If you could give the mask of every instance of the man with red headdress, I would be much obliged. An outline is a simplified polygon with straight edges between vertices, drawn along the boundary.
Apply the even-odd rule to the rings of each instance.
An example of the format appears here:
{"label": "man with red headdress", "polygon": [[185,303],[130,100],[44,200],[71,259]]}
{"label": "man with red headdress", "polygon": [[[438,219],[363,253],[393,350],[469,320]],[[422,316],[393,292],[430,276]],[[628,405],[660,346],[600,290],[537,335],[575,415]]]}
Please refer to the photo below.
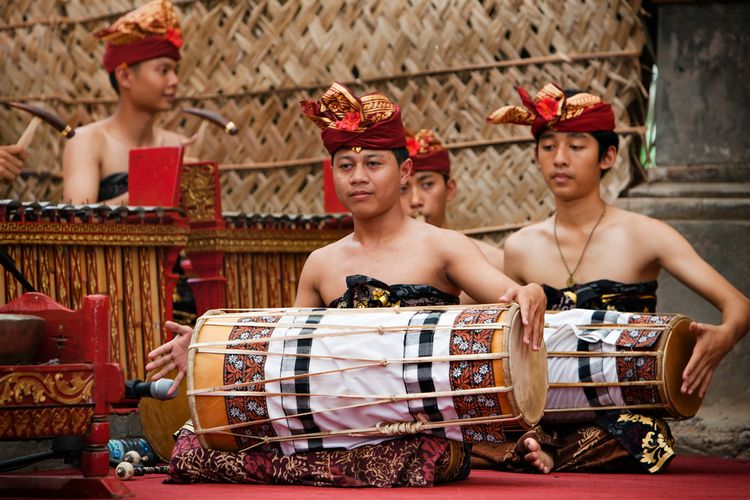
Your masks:
{"label": "man with red headdress", "polygon": [[[445,227],[447,216],[447,204],[454,199],[457,192],[457,183],[451,176],[451,162],[449,152],[431,129],[423,129],[414,134],[407,132],[406,146],[412,161],[412,175],[401,190],[401,202],[403,211],[415,218],[439,227]],[[498,269],[503,270],[503,250],[480,240],[473,240],[490,262]],[[461,298],[463,303],[467,298],[464,294]]]}
{"label": "man with red headdress", "polygon": [[[305,264],[299,281],[295,307],[336,307],[345,308],[442,305],[457,303],[461,289],[480,302],[517,301],[521,309],[525,344],[537,351],[543,328],[544,296],[539,285],[519,286],[490,264],[475,245],[464,235],[415,221],[401,210],[400,189],[412,172],[399,106],[380,93],[356,96],[342,84],[334,83],[319,101],[306,100],[301,103],[302,112],[322,130],[323,143],[331,157],[335,192],[353,215],[354,233],[312,253]],[[421,434],[348,450],[326,450],[326,442],[314,445],[320,450],[285,456],[276,451],[227,453],[202,449],[195,435],[188,430],[183,430],[172,459],[172,478],[179,481],[225,478],[230,471],[235,482],[268,482],[352,486],[424,486],[447,480],[465,477],[469,460],[463,444],[437,436]],[[178,369],[177,385],[184,375],[191,330],[168,322],[167,327],[176,333],[176,338],[149,354],[148,370],[159,370],[154,379],[163,376],[173,367]]]}
{"label": "man with red headdress", "polygon": [[177,69],[182,41],[177,15],[169,0],[155,0],[116,20],[110,27],[97,32],[96,36],[107,42],[102,63],[109,76],[110,82],[118,96],[117,109],[112,116],[77,129],[75,137],[66,143],[63,158],[63,201],[75,203],[91,203],[97,201],[113,203],[127,203],[127,179],[129,151],[134,148],[164,146],[178,146],[186,143],[185,137],[155,126],[158,113],[172,109],[178,83]]}
{"label": "man with red headdress", "polygon": [[[703,395],[719,362],[750,329],[750,301],[700,257],[679,233],[663,222],[608,205],[600,196],[600,179],[613,165],[617,157],[618,137],[614,132],[615,118],[611,106],[596,95],[578,91],[564,91],[554,84],[547,84],[533,99],[522,89],[518,89],[524,106],[504,106],[488,116],[489,123],[529,125],[536,142],[534,155],[541,172],[555,200],[556,213],[547,220],[527,227],[510,236],[505,243],[505,268],[509,276],[521,283],[543,283],[550,310],[577,308],[630,312],[655,312],[657,279],[662,268],[722,310],[723,321],[719,326],[692,322],[689,330],[698,340],[683,374],[682,392],[690,394],[696,391]],[[665,420],[654,416],[616,411],[598,411],[595,424],[545,425],[522,438],[515,450],[501,447],[477,446],[473,452],[501,468],[516,468],[525,463],[540,471],[635,470],[653,473],[664,470],[675,455],[672,437]],[[597,402],[598,394],[595,388],[586,396]]]}

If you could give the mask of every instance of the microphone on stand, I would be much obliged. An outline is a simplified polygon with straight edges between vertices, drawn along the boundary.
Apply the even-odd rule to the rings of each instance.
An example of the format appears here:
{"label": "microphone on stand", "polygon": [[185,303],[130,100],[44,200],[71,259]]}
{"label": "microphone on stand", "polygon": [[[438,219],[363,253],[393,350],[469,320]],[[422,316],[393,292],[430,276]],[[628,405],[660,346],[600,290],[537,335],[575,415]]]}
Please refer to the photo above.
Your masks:
{"label": "microphone on stand", "polygon": [[168,392],[174,381],[170,379],[160,379],[153,382],[144,382],[140,380],[129,380],[125,382],[125,399],[139,399],[143,397],[147,397],[159,400],[168,400],[178,396],[179,390],[168,396]]}

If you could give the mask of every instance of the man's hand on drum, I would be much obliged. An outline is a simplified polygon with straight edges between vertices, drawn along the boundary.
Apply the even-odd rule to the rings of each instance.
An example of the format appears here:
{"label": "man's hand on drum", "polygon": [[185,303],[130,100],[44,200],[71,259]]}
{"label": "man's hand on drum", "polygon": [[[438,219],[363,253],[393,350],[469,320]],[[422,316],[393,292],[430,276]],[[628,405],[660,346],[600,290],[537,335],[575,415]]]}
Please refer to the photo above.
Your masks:
{"label": "man's hand on drum", "polygon": [[715,370],[722,359],[732,348],[735,342],[734,331],[728,326],[724,324],[718,326],[704,323],[692,322],[690,326],[690,332],[696,336],[696,343],[691,357],[683,373],[683,383],[681,389],[683,393],[692,394],[697,390],[700,397],[704,396],[708,388]]}
{"label": "man's hand on drum", "polygon": [[546,296],[541,286],[532,283],[524,286],[514,286],[510,288],[499,298],[499,302],[515,302],[519,303],[523,327],[523,343],[531,346],[532,350],[538,351],[543,340],[544,328],[544,315],[547,303]]}
{"label": "man's hand on drum", "polygon": [[193,331],[190,327],[184,326],[168,320],[165,325],[167,330],[175,334],[175,338],[149,353],[147,357],[150,362],[145,367],[148,373],[158,369],[158,372],[149,378],[153,381],[158,380],[162,378],[170,372],[176,369],[178,372],[167,394],[171,396],[177,390],[187,371],[187,359],[188,349]]}

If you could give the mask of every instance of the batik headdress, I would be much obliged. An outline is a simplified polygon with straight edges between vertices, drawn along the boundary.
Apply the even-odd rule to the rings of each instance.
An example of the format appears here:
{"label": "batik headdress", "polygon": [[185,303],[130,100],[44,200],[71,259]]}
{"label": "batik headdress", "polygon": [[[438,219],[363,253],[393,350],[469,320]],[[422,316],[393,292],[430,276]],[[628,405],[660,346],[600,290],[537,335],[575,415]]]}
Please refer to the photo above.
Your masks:
{"label": "batik headdress", "polygon": [[406,141],[399,106],[380,93],[370,93],[357,97],[343,84],[336,82],[324,93],[320,101],[306,100],[300,102],[302,112],[322,130],[321,135],[325,147],[331,155],[343,148],[350,148],[356,151],[362,149],[390,150],[405,147]]}
{"label": "batik headdress", "polygon": [[451,166],[449,152],[437,137],[432,130],[426,129],[422,129],[414,134],[406,132],[406,146],[413,163],[413,172],[424,171],[428,171],[437,172],[442,174],[449,175]]}
{"label": "batik headdress", "polygon": [[182,42],[180,27],[176,12],[169,0],[154,0],[119,18],[108,28],[96,32],[94,35],[107,43],[103,58],[103,65],[109,74],[122,64],[132,64],[160,57],[168,57],[176,60],[180,59],[180,49]]}
{"label": "batik headdress", "polygon": [[603,101],[600,97],[587,93],[579,93],[567,98],[564,91],[555,84],[549,83],[539,91],[533,100],[521,86],[516,88],[524,107],[515,105],[505,106],[491,113],[487,118],[488,122],[494,124],[510,123],[531,126],[534,137],[546,130],[565,132],[587,132],[613,130],[615,126],[615,120],[611,105]]}

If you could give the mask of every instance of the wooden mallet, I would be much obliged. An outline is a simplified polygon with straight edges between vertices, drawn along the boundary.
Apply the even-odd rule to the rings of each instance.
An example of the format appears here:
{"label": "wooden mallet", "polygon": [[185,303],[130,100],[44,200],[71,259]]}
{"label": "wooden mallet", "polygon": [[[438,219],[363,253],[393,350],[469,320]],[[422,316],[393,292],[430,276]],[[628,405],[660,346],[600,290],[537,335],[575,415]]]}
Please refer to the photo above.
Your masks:
{"label": "wooden mallet", "polygon": [[218,113],[213,111],[196,108],[185,108],[180,111],[197,116],[205,120],[201,124],[196,134],[197,149],[201,150],[205,131],[209,123],[211,123],[223,129],[228,134],[232,136],[238,134],[238,129],[233,121],[227,119]]}
{"label": "wooden mallet", "polygon": [[75,133],[74,129],[60,118],[52,113],[39,107],[19,102],[5,102],[6,106],[12,107],[29,113],[34,116],[17,142],[16,145],[26,149],[32,140],[39,124],[43,121],[50,125],[64,137],[68,139],[72,138]]}

